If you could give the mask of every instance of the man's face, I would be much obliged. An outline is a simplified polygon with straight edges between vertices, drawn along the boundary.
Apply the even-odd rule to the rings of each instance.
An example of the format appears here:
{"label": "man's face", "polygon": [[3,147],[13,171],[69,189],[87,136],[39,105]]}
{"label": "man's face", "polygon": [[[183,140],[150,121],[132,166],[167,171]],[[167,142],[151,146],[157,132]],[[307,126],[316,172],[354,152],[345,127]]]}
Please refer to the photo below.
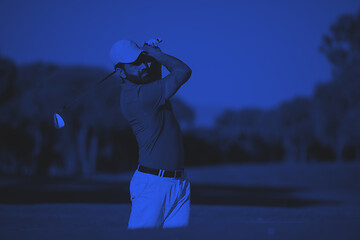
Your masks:
{"label": "man's face", "polygon": [[152,81],[149,74],[151,64],[150,60],[146,58],[142,55],[140,55],[138,59],[135,62],[131,63],[124,64],[124,69],[126,74],[126,78],[134,82],[144,84]]}

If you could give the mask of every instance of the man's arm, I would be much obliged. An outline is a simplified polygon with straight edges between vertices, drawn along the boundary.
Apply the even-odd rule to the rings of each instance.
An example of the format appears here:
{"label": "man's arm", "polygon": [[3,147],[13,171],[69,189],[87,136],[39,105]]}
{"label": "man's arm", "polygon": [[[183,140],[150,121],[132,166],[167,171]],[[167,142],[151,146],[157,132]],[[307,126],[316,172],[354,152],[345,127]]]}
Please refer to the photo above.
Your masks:
{"label": "man's arm", "polygon": [[150,68],[150,72],[149,73],[152,79],[159,80],[162,78],[161,64],[156,61],[153,61],[151,64]]}
{"label": "man's arm", "polygon": [[165,78],[161,79],[164,83],[165,87],[165,98],[168,99],[174,95],[178,90],[190,77],[192,73],[192,71],[185,63],[178,59],[174,57],[159,51],[157,52],[150,52],[151,55],[157,62],[161,64],[160,67],[160,74],[161,72],[161,65],[164,65],[169,71],[170,72]]}

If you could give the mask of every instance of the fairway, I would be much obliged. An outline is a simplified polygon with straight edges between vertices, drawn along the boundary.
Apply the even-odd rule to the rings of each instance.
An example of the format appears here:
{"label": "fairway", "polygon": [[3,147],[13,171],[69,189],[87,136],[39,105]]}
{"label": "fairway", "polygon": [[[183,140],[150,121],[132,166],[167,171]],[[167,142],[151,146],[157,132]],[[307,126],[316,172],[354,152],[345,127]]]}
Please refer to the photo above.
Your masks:
{"label": "fairway", "polygon": [[127,173],[116,176],[102,176],[98,175],[88,179],[75,179],[71,180],[59,179],[46,181],[38,178],[31,180],[2,178],[0,188],[0,239],[145,239],[151,235],[151,239],[219,239],[231,236],[240,239],[360,239],[360,199],[359,186],[360,166],[352,164],[340,164],[284,165],[280,164],[258,165],[229,165],[187,168],[187,175],[191,182],[192,203],[190,224],[188,228],[130,230],[126,228],[130,210],[130,203],[127,192],[131,173]]}

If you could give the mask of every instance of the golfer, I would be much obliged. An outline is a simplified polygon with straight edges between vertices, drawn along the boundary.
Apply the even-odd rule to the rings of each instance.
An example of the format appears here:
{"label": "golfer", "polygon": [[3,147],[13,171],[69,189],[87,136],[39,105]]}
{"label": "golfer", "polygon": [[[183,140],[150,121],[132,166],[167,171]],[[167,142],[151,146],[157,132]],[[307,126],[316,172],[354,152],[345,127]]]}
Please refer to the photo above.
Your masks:
{"label": "golfer", "polygon": [[[120,101],[122,113],[129,123],[137,140],[139,149],[139,161],[130,183],[131,211],[128,223],[128,229],[145,228],[159,228],[184,227],[189,224],[190,212],[190,183],[184,172],[184,153],[181,129],[174,115],[172,106],[169,100],[190,77],[192,70],[180,60],[162,52],[156,44],[156,39],[152,39],[140,47],[134,42],[129,40],[120,40],[113,45],[110,52],[111,59],[122,80]],[[170,72],[166,77],[161,78],[161,65],[165,66]]]}

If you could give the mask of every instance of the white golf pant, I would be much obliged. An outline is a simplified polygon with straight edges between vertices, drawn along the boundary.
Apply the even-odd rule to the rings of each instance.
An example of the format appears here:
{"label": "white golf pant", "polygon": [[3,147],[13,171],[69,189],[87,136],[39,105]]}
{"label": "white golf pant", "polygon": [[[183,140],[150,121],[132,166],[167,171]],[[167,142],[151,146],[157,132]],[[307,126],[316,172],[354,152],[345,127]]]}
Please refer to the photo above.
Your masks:
{"label": "white golf pant", "polygon": [[160,176],[141,172],[137,169],[133,175],[130,183],[131,211],[128,224],[128,229],[143,228],[160,228],[185,227],[189,225],[190,213],[190,183],[185,174],[178,179]]}

